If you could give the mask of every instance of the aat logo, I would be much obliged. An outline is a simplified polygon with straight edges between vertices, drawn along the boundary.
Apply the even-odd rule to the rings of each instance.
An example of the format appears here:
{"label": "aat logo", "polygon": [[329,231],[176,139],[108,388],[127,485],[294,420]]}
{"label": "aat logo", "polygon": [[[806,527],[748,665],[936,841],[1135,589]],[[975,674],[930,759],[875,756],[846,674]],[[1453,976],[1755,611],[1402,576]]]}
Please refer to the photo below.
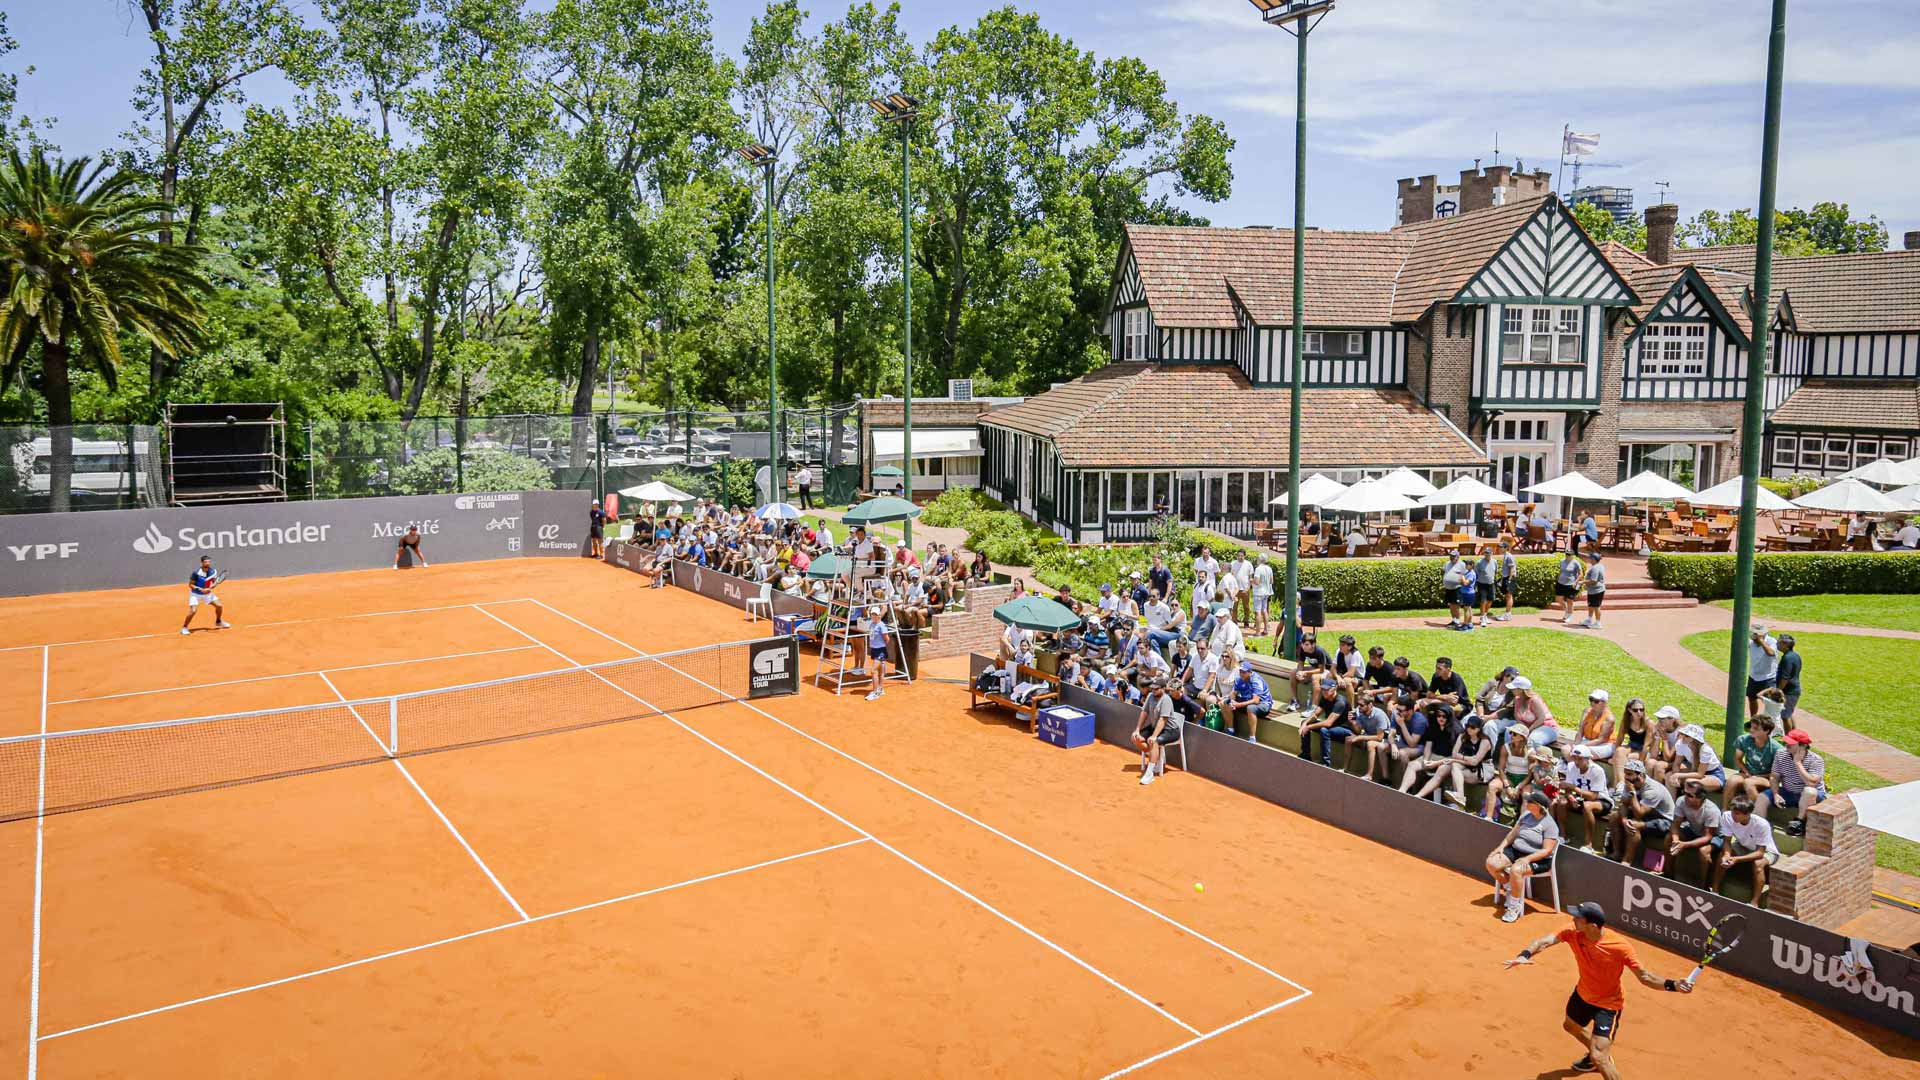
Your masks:
{"label": "aat logo", "polygon": [[160,530],[156,524],[150,522],[145,532],[133,540],[132,545],[137,552],[150,555],[168,552],[174,547],[174,541]]}

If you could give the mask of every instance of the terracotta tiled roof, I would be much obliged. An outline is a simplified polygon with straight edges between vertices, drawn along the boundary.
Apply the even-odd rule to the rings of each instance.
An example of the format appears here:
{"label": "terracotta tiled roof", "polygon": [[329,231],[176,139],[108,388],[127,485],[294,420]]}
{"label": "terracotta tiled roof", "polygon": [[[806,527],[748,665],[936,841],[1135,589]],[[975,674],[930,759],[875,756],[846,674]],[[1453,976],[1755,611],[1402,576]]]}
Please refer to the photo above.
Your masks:
{"label": "terracotta tiled roof", "polygon": [[1641,267],[1657,265],[1644,254],[1614,240],[1608,240],[1599,245],[1603,254],[1624,277],[1635,272]]}
{"label": "terracotta tiled roof", "polygon": [[1397,227],[1392,234],[1414,240],[1413,248],[1398,276],[1392,308],[1395,321],[1411,321],[1420,317],[1432,304],[1452,298],[1515,235],[1547,196],[1514,201],[1502,206],[1441,219]]}
{"label": "terracotta tiled roof", "polygon": [[[1228,292],[1229,285],[1259,324],[1274,325],[1291,321],[1293,232],[1289,230],[1130,225],[1126,234],[1157,326],[1233,328],[1238,324]],[[1387,326],[1394,275],[1409,244],[1389,233],[1309,231],[1306,236],[1307,323],[1320,326]]]}
{"label": "terracotta tiled roof", "polygon": [[1773,425],[1819,428],[1912,431],[1920,428],[1920,386],[1911,381],[1847,380],[1809,380],[1793,393],[1769,418]]}
{"label": "terracotta tiled roof", "polygon": [[1623,439],[1633,436],[1675,431],[1721,431],[1730,432],[1736,428],[1740,420],[1741,403],[1737,401],[1712,404],[1683,402],[1623,402],[1619,416],[1620,433]]}
{"label": "terracotta tiled roof", "polygon": [[[1054,439],[1066,468],[1170,467],[1280,467],[1288,460],[1290,390],[1256,388],[1233,366],[1123,362],[1112,364],[1059,387],[983,415],[982,422]],[[1466,437],[1403,390],[1327,388],[1307,390],[1303,402],[1302,465],[1314,468],[1397,466],[1457,467],[1486,464],[1486,458]]]}
{"label": "terracotta tiled roof", "polygon": [[[1920,251],[1887,251],[1837,255],[1777,256],[1774,262],[1774,293],[1787,295],[1800,330],[1813,333],[1878,332],[1911,332],[1920,330]],[[1723,268],[1749,288],[1755,267],[1756,249],[1751,244],[1675,250],[1675,261]]]}

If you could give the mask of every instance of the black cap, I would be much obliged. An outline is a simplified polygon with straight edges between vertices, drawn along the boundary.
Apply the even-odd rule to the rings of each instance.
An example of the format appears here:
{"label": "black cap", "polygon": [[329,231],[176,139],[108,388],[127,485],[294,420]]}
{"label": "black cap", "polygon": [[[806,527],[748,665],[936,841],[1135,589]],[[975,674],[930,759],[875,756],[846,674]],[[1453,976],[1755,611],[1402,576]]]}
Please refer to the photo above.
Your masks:
{"label": "black cap", "polygon": [[1526,802],[1532,805],[1536,805],[1545,807],[1551,805],[1551,800],[1542,792],[1538,790],[1531,790],[1526,797]]}
{"label": "black cap", "polygon": [[1569,906],[1565,912],[1573,918],[1584,920],[1597,926],[1605,927],[1607,921],[1607,916],[1604,908],[1598,902],[1588,901]]}

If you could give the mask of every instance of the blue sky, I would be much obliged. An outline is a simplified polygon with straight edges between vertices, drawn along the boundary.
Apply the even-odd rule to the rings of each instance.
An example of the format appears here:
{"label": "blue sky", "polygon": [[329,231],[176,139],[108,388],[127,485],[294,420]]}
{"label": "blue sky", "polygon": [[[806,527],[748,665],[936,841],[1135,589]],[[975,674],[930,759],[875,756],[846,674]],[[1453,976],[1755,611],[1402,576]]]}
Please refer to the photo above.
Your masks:
{"label": "blue sky", "polygon": [[[1479,158],[1491,164],[1496,131],[1503,160],[1553,168],[1562,124],[1602,135],[1598,160],[1622,167],[1589,171],[1586,180],[1631,186],[1643,207],[1663,180],[1686,217],[1703,207],[1750,206],[1756,202],[1768,7],[1765,0],[1554,0],[1488,6],[1465,0],[1346,0],[1311,39],[1308,221],[1327,228],[1380,228],[1391,224],[1396,178],[1434,173],[1448,180]],[[1781,170],[1782,206],[1832,199],[1883,218],[1897,247],[1903,231],[1920,227],[1920,4],[1912,0],[1794,0],[1790,7],[1788,76]],[[1235,193],[1225,204],[1194,207],[1220,224],[1286,224],[1292,215],[1293,45],[1287,34],[1262,26],[1247,0],[1023,0],[1052,27],[1097,53],[1139,55],[1164,75],[1181,106],[1221,117],[1237,140]],[[131,118],[128,100],[149,46],[123,0],[13,0],[5,6],[20,49],[3,63],[22,77],[21,106],[30,116],[59,118],[52,138],[71,154],[117,145]],[[903,0],[903,16],[916,41],[997,5],[985,0]],[[758,2],[714,2],[716,35],[722,47],[736,53]],[[286,85],[263,77],[248,88],[255,101],[285,101]],[[814,0],[816,16],[837,12],[835,3]],[[296,8],[313,14],[312,0],[292,0]]]}

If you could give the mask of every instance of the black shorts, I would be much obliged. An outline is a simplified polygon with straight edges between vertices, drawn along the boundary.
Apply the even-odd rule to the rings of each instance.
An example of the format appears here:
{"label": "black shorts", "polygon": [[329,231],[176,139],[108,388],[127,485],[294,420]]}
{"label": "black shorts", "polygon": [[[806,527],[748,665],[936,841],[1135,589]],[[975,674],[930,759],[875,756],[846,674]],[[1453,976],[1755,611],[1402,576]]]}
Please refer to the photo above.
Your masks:
{"label": "black shorts", "polygon": [[1596,610],[1601,608],[1604,600],[1605,590],[1598,592],[1588,592],[1586,600],[1589,609]]}
{"label": "black shorts", "polygon": [[1517,578],[1507,577],[1499,582],[1497,591],[1500,596],[1510,598],[1517,595]]}
{"label": "black shorts", "polygon": [[1566,1008],[1566,1016],[1578,1026],[1584,1028],[1591,1025],[1595,1037],[1611,1038],[1616,1037],[1622,1010],[1598,1008],[1581,997],[1576,989],[1569,997]]}
{"label": "black shorts", "polygon": [[1461,590],[1456,587],[1443,587],[1443,601],[1449,606],[1454,606],[1460,603],[1460,596]]}
{"label": "black shorts", "polygon": [[[1553,861],[1551,855],[1549,858],[1528,864],[1529,873],[1538,875],[1550,873]],[[1518,863],[1532,853],[1522,852],[1514,845],[1509,844],[1503,851],[1510,863]]]}
{"label": "black shorts", "polygon": [[1770,678],[1762,680],[1747,678],[1746,695],[1748,700],[1756,700],[1762,691],[1772,688],[1775,684],[1775,680]]}
{"label": "black shorts", "polygon": [[1161,731],[1157,738],[1149,738],[1149,729],[1136,729],[1135,735],[1140,738],[1163,745],[1167,745],[1180,741],[1180,728],[1172,724],[1167,724]]}
{"label": "black shorts", "polygon": [[602,526],[594,525],[590,527],[590,537],[593,539],[603,539],[603,534]]}
{"label": "black shorts", "polygon": [[1577,587],[1573,585],[1561,584],[1556,582],[1555,587],[1555,595],[1560,598],[1565,599],[1573,598],[1577,593]]}

